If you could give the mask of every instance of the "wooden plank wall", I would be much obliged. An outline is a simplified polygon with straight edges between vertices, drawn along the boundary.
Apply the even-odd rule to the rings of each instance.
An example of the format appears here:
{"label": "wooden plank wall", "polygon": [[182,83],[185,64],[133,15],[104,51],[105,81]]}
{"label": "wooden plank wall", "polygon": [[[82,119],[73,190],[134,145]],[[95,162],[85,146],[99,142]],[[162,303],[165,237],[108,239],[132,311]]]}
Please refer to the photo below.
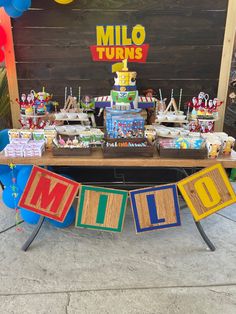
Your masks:
{"label": "wooden plank wall", "polygon": [[[227,105],[225,113],[224,127],[224,131],[236,138],[236,99],[230,99],[229,94],[231,93],[235,93],[236,95],[236,85],[234,88],[230,83],[229,85],[227,95]],[[231,65],[231,71],[230,82],[236,78],[236,29],[235,31],[234,44],[232,60]]]}
{"label": "wooden plank wall", "polygon": [[119,0],[76,0],[70,5],[60,5],[51,0],[32,0],[32,8],[20,18],[13,20],[13,30],[19,85],[20,92],[27,92],[31,89],[39,90],[42,86],[46,86],[47,91],[52,92],[55,100],[64,101],[64,86],[71,86],[76,89],[82,85],[82,94],[99,95],[107,95],[113,83],[113,76],[111,72],[111,64],[102,62],[98,63],[92,63],[89,46],[96,44],[96,38],[95,29],[96,25],[127,25],[131,28],[138,23],[146,27],[146,43],[150,43],[148,62],[144,64],[130,64],[130,68],[138,71],[138,86],[140,90],[148,88],[162,88],[164,96],[169,96],[171,87],[178,93],[179,88],[183,88],[185,101],[202,90],[206,91],[212,95],[216,96],[217,90],[228,0]]}

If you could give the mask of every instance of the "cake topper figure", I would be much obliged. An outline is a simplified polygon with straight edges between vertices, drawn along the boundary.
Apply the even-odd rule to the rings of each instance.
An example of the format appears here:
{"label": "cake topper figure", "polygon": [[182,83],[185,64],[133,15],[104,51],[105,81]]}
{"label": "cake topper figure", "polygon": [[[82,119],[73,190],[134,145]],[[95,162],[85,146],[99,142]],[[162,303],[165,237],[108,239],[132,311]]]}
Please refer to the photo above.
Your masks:
{"label": "cake topper figure", "polygon": [[130,110],[145,109],[151,107],[155,107],[157,99],[153,97],[146,96],[139,96],[139,94],[136,85],[136,81],[137,73],[133,71],[129,71],[127,65],[127,58],[121,62],[112,65],[112,73],[115,73],[114,84],[113,88],[111,91],[109,96],[96,97],[94,102],[96,108],[101,108],[99,116],[104,108],[110,108],[116,110]]}

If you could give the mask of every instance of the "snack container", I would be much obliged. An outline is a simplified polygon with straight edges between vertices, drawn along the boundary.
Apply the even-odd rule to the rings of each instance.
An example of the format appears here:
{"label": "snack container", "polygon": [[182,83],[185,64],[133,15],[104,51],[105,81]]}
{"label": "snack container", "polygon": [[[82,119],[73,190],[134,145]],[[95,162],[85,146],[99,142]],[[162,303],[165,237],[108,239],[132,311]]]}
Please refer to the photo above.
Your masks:
{"label": "snack container", "polygon": [[222,142],[218,139],[220,138],[215,138],[211,137],[213,138],[207,138],[206,142],[206,146],[208,151],[208,158],[212,159],[216,159],[219,155],[221,148]]}
{"label": "snack container", "polygon": [[11,143],[19,146],[23,146],[29,142],[29,139],[27,138],[14,138],[11,142]]}
{"label": "snack container", "polygon": [[10,143],[11,143],[13,139],[18,138],[20,138],[20,130],[16,129],[10,129],[8,132],[9,139]]}
{"label": "snack container", "polygon": [[34,130],[33,133],[33,140],[40,141],[44,140],[45,139],[44,130]]}
{"label": "snack container", "polygon": [[53,140],[56,138],[57,134],[56,130],[44,130],[44,132],[46,147],[48,149],[52,149]]}
{"label": "snack container", "polygon": [[20,136],[23,140],[23,138],[27,139],[31,139],[32,137],[32,131],[31,130],[23,129],[21,130],[20,131]]}
{"label": "snack container", "polygon": [[184,121],[186,119],[186,115],[177,115],[176,117],[178,121]]}
{"label": "snack container", "polygon": [[93,138],[91,131],[83,131],[82,133],[81,131],[79,135],[82,142],[92,142]]}
{"label": "snack container", "polygon": [[102,141],[104,137],[104,133],[99,129],[91,129],[91,131],[94,143],[95,142],[100,142]]}
{"label": "snack container", "polygon": [[11,143],[7,145],[4,150],[4,153],[6,157],[23,157],[23,152],[24,146],[13,144]]}
{"label": "snack container", "polygon": [[235,143],[235,138],[234,138],[230,136],[229,137],[225,139],[223,143],[222,154],[225,155],[230,155],[234,147]]}

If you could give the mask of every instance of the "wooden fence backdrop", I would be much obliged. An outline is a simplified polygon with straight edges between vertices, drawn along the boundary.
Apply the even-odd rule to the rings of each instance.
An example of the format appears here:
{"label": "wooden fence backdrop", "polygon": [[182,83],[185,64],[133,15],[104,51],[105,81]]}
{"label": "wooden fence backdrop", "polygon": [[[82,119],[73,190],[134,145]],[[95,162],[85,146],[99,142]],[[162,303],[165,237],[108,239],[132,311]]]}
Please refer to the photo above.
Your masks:
{"label": "wooden fence backdrop", "polygon": [[64,86],[71,86],[76,90],[78,86],[82,86],[82,94],[99,95],[107,95],[113,84],[113,76],[111,72],[111,64],[106,62],[94,63],[91,58],[89,46],[96,44],[96,25],[128,25],[130,29],[137,24],[142,24],[146,29],[146,43],[150,44],[149,54],[146,64],[130,64],[130,68],[138,71],[138,88],[142,90],[148,88],[162,88],[164,96],[170,96],[170,89],[174,88],[176,96],[182,87],[185,101],[200,91],[206,91],[213,96],[217,95],[217,90],[228,0],[222,0],[82,0],[76,0],[70,5],[60,5],[51,0],[32,0],[32,8],[20,18],[13,20],[13,33],[17,66],[17,71],[20,93],[27,92],[32,89],[38,90],[44,85],[49,92],[54,93],[54,99],[64,103]]}

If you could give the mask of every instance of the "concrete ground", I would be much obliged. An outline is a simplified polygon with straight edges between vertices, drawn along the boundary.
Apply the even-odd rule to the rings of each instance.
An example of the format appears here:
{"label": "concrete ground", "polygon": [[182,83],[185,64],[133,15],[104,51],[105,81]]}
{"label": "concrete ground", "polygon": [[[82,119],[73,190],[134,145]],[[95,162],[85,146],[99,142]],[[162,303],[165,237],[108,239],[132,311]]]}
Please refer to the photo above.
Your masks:
{"label": "concrete ground", "polygon": [[[200,314],[236,314],[236,205],[233,205],[205,219],[202,223],[207,233],[216,246],[216,252],[208,251],[195,226],[191,215],[188,209],[181,210],[182,226],[165,230],[136,235],[131,211],[128,207],[123,233],[115,234],[75,228],[57,229],[46,223],[34,243],[27,252],[22,252],[20,248],[31,232],[34,227],[22,223],[22,231],[11,230],[0,234],[0,314],[19,313],[25,314],[44,313],[62,314],[89,313],[121,313]],[[0,200],[0,231],[13,224],[15,220],[14,210],[5,207]]]}

